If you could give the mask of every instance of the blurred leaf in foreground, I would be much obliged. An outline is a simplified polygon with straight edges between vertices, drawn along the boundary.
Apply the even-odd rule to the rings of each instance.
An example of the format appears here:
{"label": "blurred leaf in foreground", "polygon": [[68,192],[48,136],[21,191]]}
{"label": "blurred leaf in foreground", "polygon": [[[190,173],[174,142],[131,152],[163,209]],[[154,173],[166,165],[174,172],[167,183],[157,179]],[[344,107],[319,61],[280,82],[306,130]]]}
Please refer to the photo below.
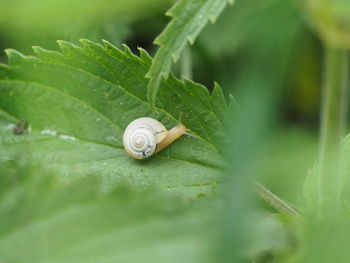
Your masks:
{"label": "blurred leaf in foreground", "polygon": [[79,180],[70,184],[62,184],[58,178],[50,173],[36,167],[20,164],[16,162],[0,163],[0,262],[52,263],[103,262],[180,262],[206,262],[211,232],[209,227],[210,218],[201,207],[201,202],[190,203],[179,200],[168,198],[155,192],[138,192],[132,191],[125,187],[116,188],[107,193],[99,191],[94,180]]}
{"label": "blurred leaf in foreground", "polygon": [[329,218],[318,219],[316,214],[309,215],[305,222],[304,230],[305,230],[303,243],[304,247],[302,257],[296,262],[314,263],[343,262],[348,262],[350,257],[348,246],[350,241],[349,214],[341,213],[336,213],[330,210],[329,213],[331,214]]}
{"label": "blurred leaf in foreground", "polygon": [[342,168],[342,178],[337,184],[339,192],[337,198],[341,199],[339,203],[331,203],[330,206],[325,207],[325,211],[323,214],[317,213],[316,206],[316,202],[317,186],[319,174],[319,165],[315,165],[305,183],[305,197],[310,209],[306,210],[304,219],[302,223],[304,229],[302,240],[304,247],[297,262],[314,263],[343,262],[348,262],[350,257],[350,252],[348,248],[350,241],[350,229],[349,225],[350,221],[349,182],[349,134],[343,143]]}

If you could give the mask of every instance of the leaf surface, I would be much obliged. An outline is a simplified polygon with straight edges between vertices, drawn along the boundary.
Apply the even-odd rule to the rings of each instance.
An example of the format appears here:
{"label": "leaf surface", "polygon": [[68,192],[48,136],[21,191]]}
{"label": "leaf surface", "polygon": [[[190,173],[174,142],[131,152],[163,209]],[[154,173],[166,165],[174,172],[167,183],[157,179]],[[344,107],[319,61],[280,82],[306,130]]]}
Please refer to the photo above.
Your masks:
{"label": "leaf surface", "polygon": [[156,39],[154,43],[160,46],[160,47],[156,54],[152,65],[146,75],[151,80],[148,84],[148,100],[153,108],[156,98],[162,77],[167,78],[170,71],[172,60],[176,61],[179,57],[188,40],[192,45],[197,37],[209,20],[214,23],[217,18],[226,6],[228,2],[233,3],[233,0],[180,0],[166,13],[173,18],[162,33]]}
{"label": "leaf surface", "polygon": [[[39,47],[33,47],[37,57],[25,56],[13,50],[7,50],[9,65],[0,65],[0,159],[10,159],[19,153],[34,157],[55,169],[66,179],[97,174],[105,187],[117,182],[122,182],[143,187],[155,187],[182,193],[208,192],[218,180],[222,163],[221,156],[218,145],[225,135],[223,116],[227,115],[227,106],[223,99],[221,87],[216,86],[212,95],[203,86],[187,80],[179,80],[172,76],[162,82],[159,94],[160,113],[153,113],[147,102],[146,93],[147,81],[144,77],[152,62],[151,58],[144,50],[140,50],[140,57],[134,55],[127,47],[122,51],[105,41],[104,46],[82,39],[82,48],[63,41],[59,41],[61,52],[48,51]],[[137,161],[127,156],[123,148],[122,141],[123,131],[132,120],[143,116],[152,117],[159,120],[168,128],[175,126],[180,120],[196,137],[184,136],[161,152],[146,160]],[[13,127],[22,119],[26,120],[28,131],[21,135],[13,135]]]}

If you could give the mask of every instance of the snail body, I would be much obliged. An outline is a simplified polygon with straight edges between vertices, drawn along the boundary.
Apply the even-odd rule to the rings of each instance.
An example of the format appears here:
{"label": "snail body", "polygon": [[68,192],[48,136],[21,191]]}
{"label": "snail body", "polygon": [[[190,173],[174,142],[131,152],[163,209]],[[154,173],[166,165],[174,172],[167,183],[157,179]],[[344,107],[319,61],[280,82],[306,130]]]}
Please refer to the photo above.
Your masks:
{"label": "snail body", "polygon": [[164,125],[158,121],[154,119],[146,117],[142,117],[133,121],[129,124],[124,132],[123,139],[123,144],[126,151],[130,156],[136,159],[145,159],[149,157],[155,153],[160,151],[169,145],[184,134],[188,129],[182,124],[177,125],[168,131]]}

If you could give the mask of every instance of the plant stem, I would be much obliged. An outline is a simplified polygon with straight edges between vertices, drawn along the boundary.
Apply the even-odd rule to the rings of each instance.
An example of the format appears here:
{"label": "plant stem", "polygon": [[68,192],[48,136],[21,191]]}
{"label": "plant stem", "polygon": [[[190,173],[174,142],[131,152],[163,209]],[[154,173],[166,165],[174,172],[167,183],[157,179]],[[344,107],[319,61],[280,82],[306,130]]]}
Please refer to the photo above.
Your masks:
{"label": "plant stem", "polygon": [[257,182],[252,182],[254,183],[256,191],[263,200],[272,207],[281,213],[292,215],[299,215],[300,213],[290,205],[274,194],[262,185]]}
{"label": "plant stem", "polygon": [[322,95],[321,114],[320,147],[320,154],[319,158],[320,166],[320,173],[318,183],[318,201],[319,215],[324,214],[325,209],[333,207],[336,208],[339,206],[339,196],[340,168],[339,170],[342,137],[344,136],[347,120],[347,80],[348,60],[346,50],[343,50],[327,46],[325,54],[324,83]]}

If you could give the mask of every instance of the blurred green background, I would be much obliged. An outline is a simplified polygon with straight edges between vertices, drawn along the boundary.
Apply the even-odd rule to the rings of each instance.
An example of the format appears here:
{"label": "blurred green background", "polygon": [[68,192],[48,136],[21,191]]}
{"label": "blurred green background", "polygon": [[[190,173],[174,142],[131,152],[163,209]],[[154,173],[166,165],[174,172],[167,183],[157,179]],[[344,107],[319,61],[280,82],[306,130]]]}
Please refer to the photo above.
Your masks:
{"label": "blurred green background", "polygon": [[[320,41],[310,29],[298,0],[237,0],[234,6],[227,7],[216,24],[207,26],[194,45],[189,48],[189,55],[192,62],[193,81],[202,83],[211,89],[215,80],[222,86],[226,95],[238,94],[248,86],[253,86],[261,91],[255,95],[264,94],[264,90],[274,90],[276,94],[274,113],[275,120],[263,149],[263,158],[254,164],[259,180],[283,198],[297,205],[303,206],[302,190],[303,182],[309,169],[317,158],[321,69],[322,52]],[[98,42],[105,39],[120,47],[122,43],[127,43],[135,52],[141,46],[153,55],[157,47],[151,43],[165,26],[170,19],[163,14],[171,7],[175,1],[169,0],[32,0],[0,0],[0,49],[13,48],[25,54],[33,54],[30,46],[41,46],[45,48],[57,50],[56,40],[60,39],[78,43],[78,39],[85,38]],[[173,71],[178,74],[181,70],[181,60],[174,65]],[[6,62],[5,52],[1,52],[0,61]]]}

